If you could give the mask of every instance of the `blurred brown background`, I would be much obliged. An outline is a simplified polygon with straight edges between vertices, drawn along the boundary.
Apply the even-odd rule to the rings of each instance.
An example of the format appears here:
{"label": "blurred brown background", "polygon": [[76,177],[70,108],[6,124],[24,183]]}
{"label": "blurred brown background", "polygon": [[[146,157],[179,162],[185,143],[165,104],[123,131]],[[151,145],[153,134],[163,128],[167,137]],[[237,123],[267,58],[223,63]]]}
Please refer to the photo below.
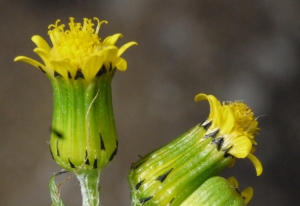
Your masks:
{"label": "blurred brown background", "polygon": [[[256,154],[263,164],[264,170],[262,176],[256,177],[254,167],[248,159],[238,161],[234,168],[229,168],[223,173],[224,177],[234,175],[240,183],[240,190],[251,185],[254,189],[254,197],[249,205],[300,205],[299,194],[300,121],[299,117],[300,101],[299,89],[300,83],[299,62],[300,58],[300,0],[254,0],[250,1],[204,0],[193,1],[129,0],[1,0],[0,17],[1,21],[0,48],[1,73],[0,78],[1,119],[0,138],[0,205],[10,206],[21,205],[51,205],[48,187],[50,175],[61,170],[51,158],[47,144],[52,113],[52,90],[49,80],[40,71],[26,64],[12,62],[16,55],[25,55],[39,59],[32,51],[35,46],[30,39],[34,34],[39,34],[47,38],[47,26],[59,18],[66,24],[70,16],[81,22],[83,17],[98,17],[109,21],[109,25],[103,25],[99,34],[103,37],[119,32],[125,36],[117,45],[121,45],[132,40],[139,42],[139,46],[130,48],[124,55],[128,63],[128,69],[125,73],[117,72],[113,84],[115,113],[119,137],[119,149],[117,157],[102,173],[101,180],[102,190],[101,199],[102,205],[112,206],[129,206],[129,188],[127,182],[127,176],[131,163],[152,150],[170,141],[204,119],[208,115],[209,107],[204,103],[195,103],[193,99],[196,94],[202,92],[215,95],[222,100],[243,100],[252,107],[256,115],[261,115],[259,119],[261,131],[257,139],[258,145]],[[62,196],[67,205],[81,206],[79,182],[72,180],[62,187]]]}

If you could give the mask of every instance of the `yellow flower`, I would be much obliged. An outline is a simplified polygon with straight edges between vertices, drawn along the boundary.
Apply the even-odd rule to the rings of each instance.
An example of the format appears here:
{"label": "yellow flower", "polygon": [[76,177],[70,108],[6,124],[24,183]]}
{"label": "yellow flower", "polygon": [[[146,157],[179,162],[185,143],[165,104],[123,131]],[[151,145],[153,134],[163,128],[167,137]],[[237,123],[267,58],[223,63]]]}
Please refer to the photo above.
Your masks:
{"label": "yellow flower", "polygon": [[252,154],[255,150],[253,146],[257,144],[254,139],[254,135],[257,134],[258,129],[258,123],[254,117],[254,114],[248,106],[242,102],[225,102],[224,101],[222,105],[219,100],[212,95],[201,94],[196,95],[195,100],[196,101],[208,100],[210,107],[210,114],[208,118],[202,125],[206,130],[206,137],[212,137],[217,144],[220,149],[237,158],[243,158],[247,157],[252,161],[256,169],[256,172],[258,176],[262,173],[263,168],[259,160]]}
{"label": "yellow flower", "polygon": [[51,48],[45,40],[41,36],[35,35],[32,37],[32,41],[38,46],[33,50],[43,60],[44,64],[30,58],[23,56],[19,56],[15,58],[15,61],[22,61],[30,64],[40,69],[50,77],[61,76],[65,79],[77,79],[81,78],[86,80],[87,82],[91,81],[94,77],[111,70],[117,68],[118,70],[125,71],[127,67],[127,61],[120,57],[127,48],[138,43],[134,42],[129,42],[119,48],[115,46],[116,41],[123,35],[121,34],[114,34],[101,41],[98,35],[101,24],[108,22],[104,21],[100,21],[97,17],[93,19],[98,23],[96,29],[94,29],[94,24],[91,19],[84,18],[83,24],[74,22],[74,18],[70,18],[69,30],[65,30],[65,25],[63,24],[59,25],[60,20],[57,20],[55,24],[49,25],[48,31],[53,47]]}
{"label": "yellow flower", "polygon": [[[253,196],[253,189],[252,187],[248,187],[241,192],[240,193],[244,200],[247,205],[252,198]],[[230,184],[235,188],[236,188],[237,191],[239,191],[238,188],[238,182],[234,177],[230,177],[227,179]]]}
{"label": "yellow flower", "polygon": [[[258,132],[257,122],[250,108],[241,102],[229,102],[221,104],[213,95],[199,94],[195,97],[196,101],[209,100],[211,111],[209,117],[205,122],[195,126],[169,143],[146,155],[133,164],[130,171],[128,179],[131,187],[131,198],[134,205],[212,205],[212,202],[205,203],[204,197],[214,201],[218,197],[218,203],[213,205],[245,205],[245,201],[225,179],[212,178],[227,166],[233,163],[236,158],[243,158],[248,157],[254,164],[258,176],[262,171],[262,166],[258,159],[252,154],[254,151],[253,144],[257,144],[254,140],[254,135]],[[222,198],[219,198],[220,193],[214,191],[221,191],[210,186],[212,182],[219,182],[222,189]],[[223,196],[224,185],[227,185],[227,195]],[[222,204],[223,201],[235,202],[235,204]],[[234,201],[236,197],[239,201]]]}
{"label": "yellow flower", "polygon": [[38,46],[33,51],[42,58],[43,63],[24,56],[17,56],[14,61],[22,61],[30,64],[42,70],[50,78],[54,92],[54,98],[52,127],[52,131],[49,145],[52,157],[61,167],[69,171],[74,171],[86,174],[92,171],[99,172],[113,159],[117,152],[118,145],[113,110],[111,88],[111,83],[116,69],[123,71],[127,69],[127,63],[121,56],[124,51],[137,42],[129,42],[119,48],[115,45],[116,41],[123,35],[115,34],[106,38],[102,41],[98,35],[101,24],[108,22],[94,18],[95,26],[91,19],[84,18],[83,24],[74,22],[74,18],[70,18],[69,28],[65,29],[65,24],[59,24],[60,20],[48,27],[48,32],[53,46],[51,48],[43,38],[37,35],[33,36],[32,41]]}

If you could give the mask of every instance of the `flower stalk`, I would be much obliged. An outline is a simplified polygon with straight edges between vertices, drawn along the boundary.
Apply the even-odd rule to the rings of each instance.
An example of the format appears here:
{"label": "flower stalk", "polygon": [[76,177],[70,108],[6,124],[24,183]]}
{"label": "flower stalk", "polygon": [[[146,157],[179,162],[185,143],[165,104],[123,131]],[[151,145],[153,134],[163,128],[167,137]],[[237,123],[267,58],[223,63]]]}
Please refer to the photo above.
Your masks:
{"label": "flower stalk", "polygon": [[76,176],[80,183],[82,198],[82,206],[99,206],[100,204],[100,198],[99,200],[100,194],[100,187],[99,185],[100,173],[99,171],[95,171],[87,174],[77,174]]}

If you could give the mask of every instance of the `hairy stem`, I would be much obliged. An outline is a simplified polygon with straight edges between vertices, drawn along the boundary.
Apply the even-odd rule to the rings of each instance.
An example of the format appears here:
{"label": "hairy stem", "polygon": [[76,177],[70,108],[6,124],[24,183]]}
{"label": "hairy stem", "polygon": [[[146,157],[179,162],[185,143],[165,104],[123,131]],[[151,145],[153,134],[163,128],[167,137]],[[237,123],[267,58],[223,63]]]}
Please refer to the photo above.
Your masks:
{"label": "hairy stem", "polygon": [[77,177],[80,183],[82,196],[82,206],[99,206],[100,204],[100,187],[99,185],[100,173],[99,171],[95,171],[88,174],[76,174]]}

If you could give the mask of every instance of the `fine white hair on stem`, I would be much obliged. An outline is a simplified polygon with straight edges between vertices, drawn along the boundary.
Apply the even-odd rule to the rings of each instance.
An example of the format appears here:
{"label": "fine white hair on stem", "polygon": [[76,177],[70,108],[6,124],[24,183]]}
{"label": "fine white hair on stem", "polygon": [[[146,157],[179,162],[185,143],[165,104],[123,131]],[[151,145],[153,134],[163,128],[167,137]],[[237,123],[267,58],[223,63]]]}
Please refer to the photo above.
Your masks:
{"label": "fine white hair on stem", "polygon": [[98,90],[95,96],[90,104],[86,113],[86,118],[88,129],[88,149],[90,145],[90,122],[88,116],[90,111],[93,104],[97,98],[99,94],[100,90],[100,88],[98,88]]}

